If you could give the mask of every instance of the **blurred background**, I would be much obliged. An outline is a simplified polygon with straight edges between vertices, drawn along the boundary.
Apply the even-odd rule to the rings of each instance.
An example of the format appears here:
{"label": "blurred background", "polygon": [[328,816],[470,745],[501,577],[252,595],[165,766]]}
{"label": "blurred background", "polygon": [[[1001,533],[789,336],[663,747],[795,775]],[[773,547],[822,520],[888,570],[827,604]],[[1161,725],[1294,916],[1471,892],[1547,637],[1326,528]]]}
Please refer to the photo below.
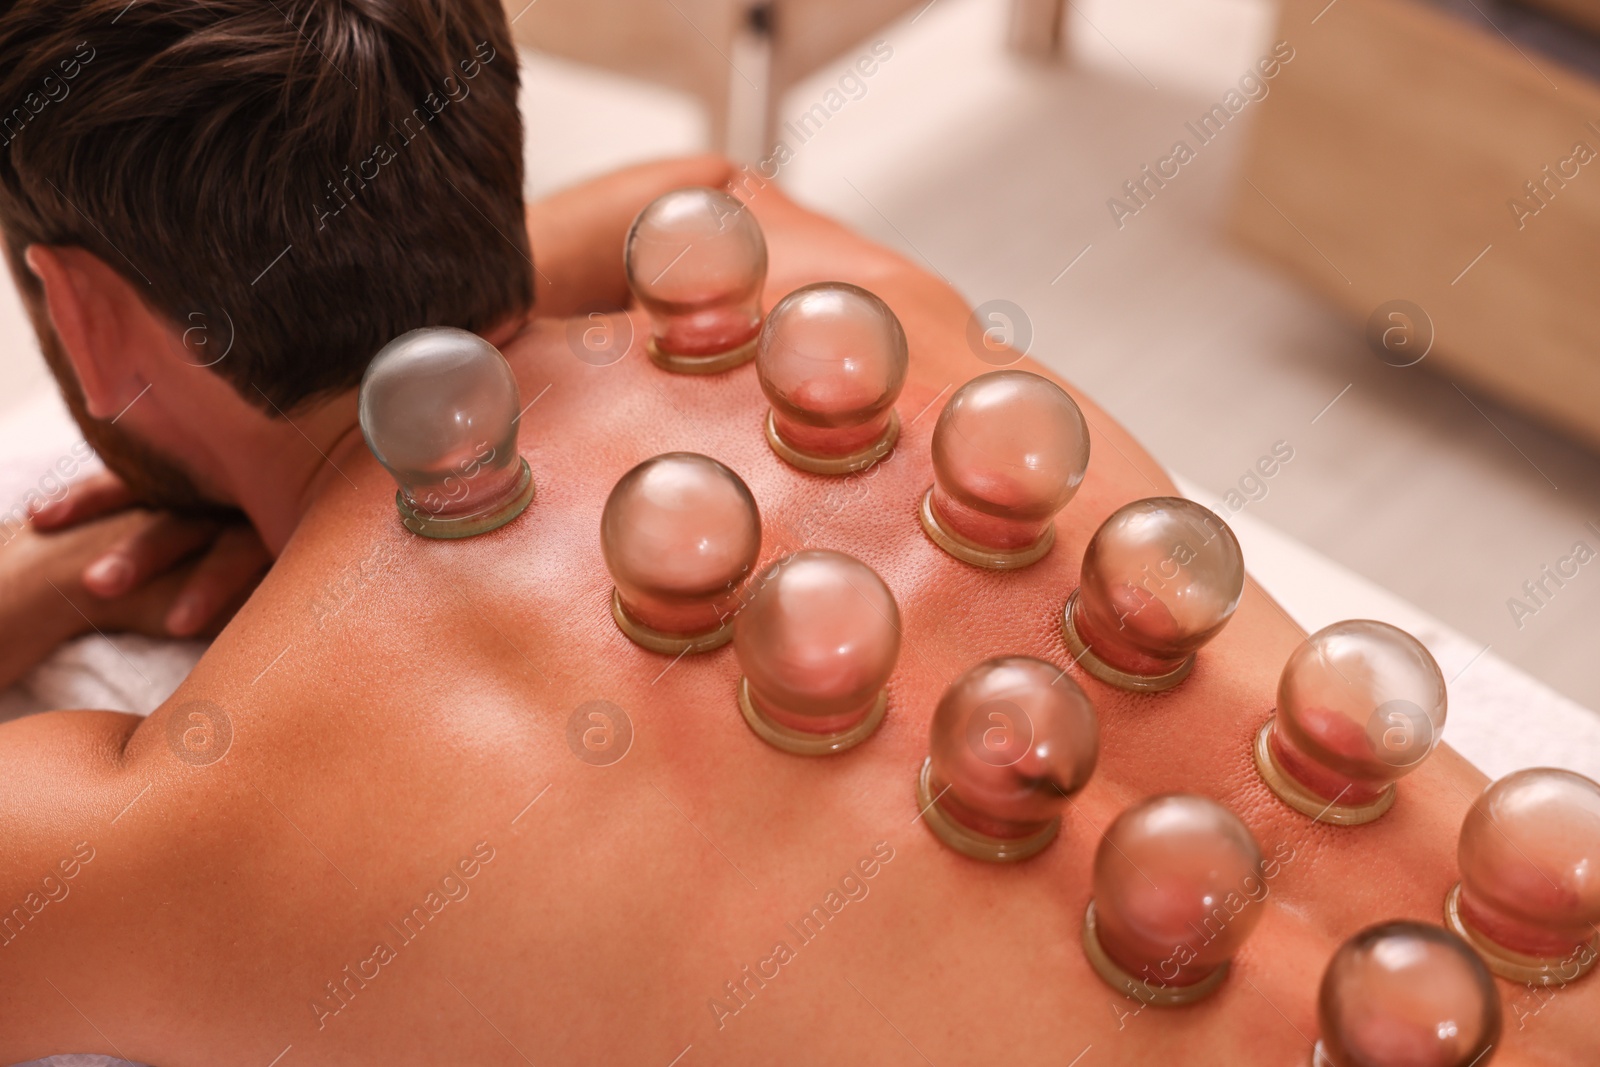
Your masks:
{"label": "blurred background", "polygon": [[[977,324],[1078,384],[1130,428],[1199,500],[1280,548],[1274,592],[1314,569],[1323,585],[1378,586],[1465,639],[1446,677],[1504,662],[1581,706],[1600,707],[1600,161],[1600,24],[1600,0],[1543,0],[1544,9],[1470,0],[776,0],[507,0],[522,51],[530,198],[637,159],[724,149],[810,206],[838,218],[946,278],[982,314]],[[9,288],[0,304],[13,349],[0,364],[0,419],[49,383]]]}

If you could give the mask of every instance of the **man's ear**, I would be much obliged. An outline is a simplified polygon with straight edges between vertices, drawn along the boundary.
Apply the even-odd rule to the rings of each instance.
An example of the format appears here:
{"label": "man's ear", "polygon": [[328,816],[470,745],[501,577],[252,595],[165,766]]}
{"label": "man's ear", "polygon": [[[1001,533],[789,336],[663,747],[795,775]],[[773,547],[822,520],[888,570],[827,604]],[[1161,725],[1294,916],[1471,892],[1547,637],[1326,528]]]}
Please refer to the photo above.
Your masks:
{"label": "man's ear", "polygon": [[131,285],[96,256],[82,248],[33,244],[25,250],[25,262],[42,283],[50,318],[82,391],[89,414],[96,419],[114,418],[146,387],[139,373],[138,346],[146,332],[140,328],[152,315]]}

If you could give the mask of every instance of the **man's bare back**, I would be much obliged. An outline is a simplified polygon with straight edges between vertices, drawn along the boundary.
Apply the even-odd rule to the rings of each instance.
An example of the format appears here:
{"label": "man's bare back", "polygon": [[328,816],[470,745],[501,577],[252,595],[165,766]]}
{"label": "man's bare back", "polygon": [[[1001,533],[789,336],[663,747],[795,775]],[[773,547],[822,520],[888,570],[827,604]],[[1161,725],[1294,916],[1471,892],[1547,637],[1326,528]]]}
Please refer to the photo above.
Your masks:
{"label": "man's bare back", "polygon": [[[805,282],[842,278],[878,292],[903,320],[912,355],[897,452],[869,473],[837,480],[798,473],[773,456],[761,434],[765,403],[750,367],[706,379],[665,374],[633,349],[608,367],[575,358],[567,321],[537,319],[502,346],[528,403],[520,441],[539,486],[534,506],[503,530],[461,543],[419,540],[398,524],[390,480],[352,432],[330,456],[318,496],[268,577],[175,696],[146,721],[108,713],[66,711],[9,724],[0,809],[22,815],[7,837],[1,904],[38,890],[46,875],[67,888],[0,951],[0,1062],[63,1051],[97,1051],[169,1067],[314,1063],[865,1063],[1304,1064],[1311,1058],[1317,982],[1334,947],[1361,926],[1398,916],[1436,922],[1455,873],[1456,827],[1485,779],[1446,748],[1408,779],[1391,814],[1359,831],[1315,824],[1278,803],[1256,777],[1248,747],[1300,632],[1254,586],[1185,684],[1165,696],[1128,695],[1072,670],[1100,711],[1103,755],[1049,850],[1015,867],[975,863],[942,846],[920,823],[913,787],[936,698],[957,674],[986,657],[1016,652],[1067,665],[1058,618],[1090,533],[1121,503],[1173,490],[1155,462],[1084,396],[1095,456],[1046,560],[1017,574],[983,572],[947,557],[921,533],[915,505],[931,479],[929,436],[947,390],[990,368],[965,347],[966,308],[950,289],[913,266],[766,190],[751,199],[772,250],[766,305]],[[670,449],[705,452],[739,472],[763,509],[763,562],[807,545],[849,551],[878,570],[900,601],[904,641],[884,728],[855,751],[819,760],[784,755],[759,741],[739,718],[733,650],[674,660],[637,649],[612,624],[597,525],[610,486],[636,462]],[[1275,866],[1262,920],[1220,993],[1189,1009],[1144,1008],[1103,985],[1083,958],[1080,933],[1098,831],[1135,800],[1174,789],[1214,796],[1245,818]],[[1600,985],[1566,988],[1522,1029],[1511,1013],[1497,1065],[1591,1063]],[[591,719],[597,700],[622,711]]]}

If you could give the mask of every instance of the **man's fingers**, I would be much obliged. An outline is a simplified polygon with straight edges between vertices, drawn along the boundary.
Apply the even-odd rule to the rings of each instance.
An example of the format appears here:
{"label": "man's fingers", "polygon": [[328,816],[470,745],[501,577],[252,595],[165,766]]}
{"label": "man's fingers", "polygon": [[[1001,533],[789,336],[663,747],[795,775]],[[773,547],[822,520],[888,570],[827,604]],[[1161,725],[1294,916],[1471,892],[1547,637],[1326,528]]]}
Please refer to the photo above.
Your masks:
{"label": "man's fingers", "polygon": [[102,470],[71,485],[65,496],[59,500],[46,502],[33,510],[31,517],[33,525],[41,531],[58,530],[129,507],[134,501],[133,494],[123,481],[110,471]]}
{"label": "man's fingers", "polygon": [[82,578],[84,587],[92,594],[107,599],[127,594],[212,542],[217,536],[218,525],[215,521],[187,519],[167,514],[159,514],[86,565]]}
{"label": "man's fingers", "polygon": [[191,637],[222,621],[216,616],[225,609],[236,609],[259,581],[262,574],[270,565],[272,559],[252,528],[245,526],[230,526],[220,535],[211,549],[200,561],[169,609],[165,620],[167,629],[175,636]]}

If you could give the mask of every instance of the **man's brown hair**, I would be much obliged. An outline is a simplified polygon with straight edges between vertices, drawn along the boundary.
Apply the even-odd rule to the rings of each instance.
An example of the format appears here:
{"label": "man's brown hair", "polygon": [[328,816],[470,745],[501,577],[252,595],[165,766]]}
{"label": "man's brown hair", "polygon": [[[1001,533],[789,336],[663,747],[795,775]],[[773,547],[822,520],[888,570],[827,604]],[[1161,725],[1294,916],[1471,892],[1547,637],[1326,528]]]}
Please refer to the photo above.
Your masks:
{"label": "man's brown hair", "polygon": [[28,244],[83,246],[121,274],[183,333],[196,364],[213,364],[249,402],[287,411],[310,398],[356,385],[376,349],[407,329],[444,324],[483,332],[532,306],[533,270],[525,228],[517,62],[503,8],[493,0],[0,0],[0,221],[13,273],[37,310],[41,291],[21,259]]}

